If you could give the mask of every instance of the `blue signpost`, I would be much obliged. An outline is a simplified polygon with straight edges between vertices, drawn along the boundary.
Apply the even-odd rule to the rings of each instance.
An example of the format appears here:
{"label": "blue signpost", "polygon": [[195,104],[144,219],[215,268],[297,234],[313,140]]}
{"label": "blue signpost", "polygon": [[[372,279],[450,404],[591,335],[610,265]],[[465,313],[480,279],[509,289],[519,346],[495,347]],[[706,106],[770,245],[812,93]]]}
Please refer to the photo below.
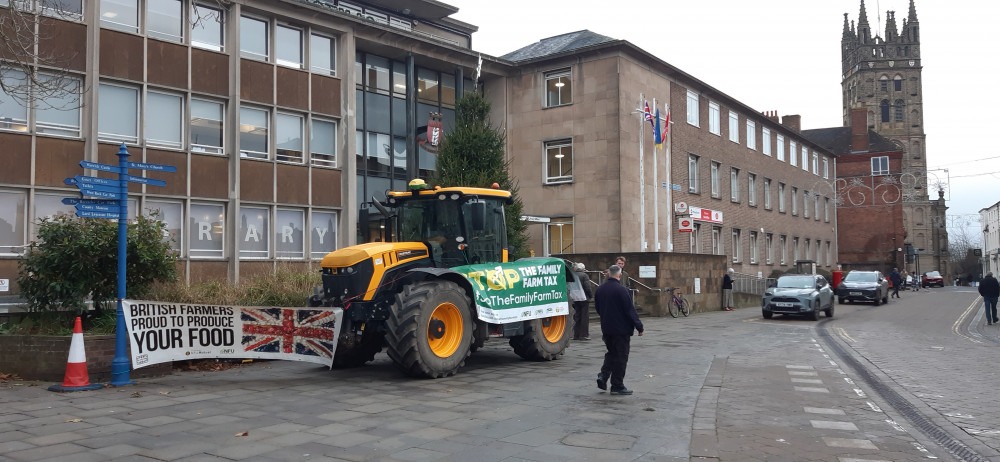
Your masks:
{"label": "blue signpost", "polygon": [[61,201],[65,204],[75,206],[77,217],[118,219],[118,263],[116,339],[115,354],[112,363],[112,386],[120,386],[135,383],[130,380],[130,361],[127,354],[128,340],[122,302],[126,297],[127,221],[128,217],[127,192],[128,183],[132,182],[156,186],[166,186],[166,181],[129,175],[127,169],[134,169],[164,172],[176,172],[176,167],[166,165],[130,162],[126,160],[130,156],[123,142],[118,153],[120,165],[116,166],[85,161],[79,162],[82,168],[117,173],[119,179],[110,179],[78,175],[63,181],[67,184],[77,186],[83,196],[95,197],[99,199],[77,198],[66,198]]}

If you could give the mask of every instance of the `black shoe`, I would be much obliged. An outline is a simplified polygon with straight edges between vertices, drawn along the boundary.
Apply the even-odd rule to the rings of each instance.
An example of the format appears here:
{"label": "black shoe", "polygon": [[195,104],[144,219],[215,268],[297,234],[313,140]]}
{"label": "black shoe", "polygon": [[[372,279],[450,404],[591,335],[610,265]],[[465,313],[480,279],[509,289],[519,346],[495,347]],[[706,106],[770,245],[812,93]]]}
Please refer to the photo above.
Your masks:
{"label": "black shoe", "polygon": [[597,387],[602,390],[607,390],[607,380],[608,380],[603,374],[599,373],[597,377]]}
{"label": "black shoe", "polygon": [[633,394],[633,391],[623,387],[624,388],[616,389],[612,388],[610,392],[611,395],[629,395]]}

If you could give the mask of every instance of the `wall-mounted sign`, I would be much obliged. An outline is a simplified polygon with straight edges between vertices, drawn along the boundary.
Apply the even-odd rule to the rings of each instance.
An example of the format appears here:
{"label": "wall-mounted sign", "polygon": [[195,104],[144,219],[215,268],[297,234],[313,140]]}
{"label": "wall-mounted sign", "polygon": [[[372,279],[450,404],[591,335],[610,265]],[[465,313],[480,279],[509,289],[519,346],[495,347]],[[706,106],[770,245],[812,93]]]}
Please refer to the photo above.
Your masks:
{"label": "wall-mounted sign", "polygon": [[688,211],[688,205],[687,203],[682,201],[683,202],[679,202],[675,203],[675,212],[681,214],[687,213]]}
{"label": "wall-mounted sign", "polygon": [[641,278],[656,278],[656,266],[639,266],[639,272],[638,276]]}
{"label": "wall-mounted sign", "polygon": [[723,212],[693,206],[689,206],[689,214],[692,219],[700,221],[704,221],[721,224],[723,223]]}
{"label": "wall-mounted sign", "polygon": [[678,232],[694,232],[694,223],[692,219],[688,217],[682,217],[678,219]]}

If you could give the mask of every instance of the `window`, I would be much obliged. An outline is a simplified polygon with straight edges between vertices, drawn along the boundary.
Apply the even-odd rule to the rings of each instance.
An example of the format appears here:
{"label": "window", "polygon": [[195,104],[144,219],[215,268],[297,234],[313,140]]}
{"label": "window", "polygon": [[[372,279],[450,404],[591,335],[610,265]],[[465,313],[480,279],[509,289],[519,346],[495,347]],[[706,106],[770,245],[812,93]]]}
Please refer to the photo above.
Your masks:
{"label": "window", "polygon": [[750,231],[749,236],[749,259],[751,264],[754,264],[758,263],[757,259],[758,253],[758,235],[757,231]]}
{"label": "window", "polygon": [[831,243],[830,241],[826,241],[825,250],[825,258],[826,266],[831,266],[832,261],[831,258]]}
{"label": "window", "polygon": [[270,236],[269,225],[269,209],[264,207],[251,207],[245,206],[239,209],[239,229],[237,237],[240,259],[260,259],[269,257],[269,240]]}
{"label": "window", "polygon": [[718,103],[713,102],[709,101],[709,129],[710,133],[717,135],[721,135],[720,118],[720,109]]}
{"label": "window", "polygon": [[265,110],[246,107],[240,108],[240,132],[239,136],[241,157],[246,157],[260,159],[269,159],[269,113]]}
{"label": "window", "polygon": [[819,221],[820,200],[820,196],[814,192],[813,196],[814,202],[814,217],[815,221]]}
{"label": "window", "polygon": [[785,183],[779,183],[778,188],[778,198],[779,212],[783,213],[786,211],[785,190]]}
{"label": "window", "polygon": [[224,130],[224,111],[222,103],[196,99],[191,99],[190,139],[192,152],[218,154],[224,154],[223,136]]}
{"label": "window", "polygon": [[689,237],[689,246],[690,252],[695,254],[700,253],[700,234],[701,224],[695,222],[693,229]]}
{"label": "window", "polygon": [[546,93],[546,107],[554,107],[564,105],[572,104],[572,87],[571,72],[569,68],[557,71],[549,72],[545,74]]}
{"label": "window", "polygon": [[573,165],[572,159],[573,155],[571,140],[567,140],[550,141],[545,143],[546,157],[546,176],[545,183],[549,184],[556,183],[564,183],[573,181],[572,169]]}
{"label": "window", "polygon": [[793,237],[792,241],[793,257],[793,263],[800,261],[799,238],[797,237]]}
{"label": "window", "polygon": [[222,258],[224,254],[224,246],[225,206],[220,204],[191,204],[190,209],[188,232],[190,243],[190,258]]}
{"label": "window", "polygon": [[26,213],[27,193],[23,191],[0,190],[0,255],[20,255],[24,250],[25,240],[25,228],[27,224]]}
{"label": "window", "polygon": [[819,158],[818,154],[814,152],[812,156],[812,173],[818,175],[819,173]]}
{"label": "window", "polygon": [[[62,19],[67,19],[78,20],[82,19],[83,7],[81,0],[38,0],[37,5],[39,13],[49,16],[53,16]],[[31,11],[31,2],[24,2],[19,4],[27,6],[26,11]],[[10,2],[4,2],[6,5]]]}
{"label": "window", "polygon": [[137,89],[102,83],[99,87],[98,100],[98,140],[116,143],[138,143],[138,102],[139,94]]}
{"label": "window", "polygon": [[803,214],[804,218],[808,219],[810,215],[809,214],[809,210],[810,196],[809,192],[804,190],[803,193]]}
{"label": "window", "polygon": [[138,0],[100,0],[101,26],[107,28],[134,33],[138,33]]}
{"label": "window", "polygon": [[28,131],[28,120],[27,95],[29,91],[29,81],[23,71],[15,69],[3,68],[0,72],[0,78],[13,94],[8,93],[0,88],[0,130],[10,130],[24,132]]}
{"label": "window", "polygon": [[731,191],[731,202],[739,202],[739,169],[731,168],[731,175],[730,179]]}
{"label": "window", "polygon": [[889,100],[883,99],[880,104],[881,122],[889,122],[890,112],[890,105]]}
{"label": "window", "polygon": [[336,167],[336,124],[332,122],[314,119],[313,118],[310,133],[310,160],[312,165],[324,167]]}
{"label": "window", "polygon": [[826,222],[830,222],[830,199],[828,198],[824,198],[824,221]]}
{"label": "window", "polygon": [[572,218],[552,218],[550,222],[545,224],[546,244],[545,255],[572,253],[574,252],[573,245],[573,223]]}
{"label": "window", "polygon": [[687,123],[696,127],[700,126],[699,107],[699,97],[697,93],[687,90]]}
{"label": "window", "polygon": [[176,95],[149,91],[147,94],[144,121],[144,131],[145,141],[148,146],[154,146],[181,149],[183,141],[182,129],[183,97]]}
{"label": "window", "polygon": [[765,233],[765,264],[773,264],[773,237],[772,233]]}
{"label": "window", "polygon": [[771,133],[769,129],[762,127],[762,153],[766,155],[771,156],[772,155],[771,144]]}
{"label": "window", "polygon": [[240,48],[241,56],[247,58],[262,61],[267,61],[269,57],[269,52],[268,23],[263,20],[242,16],[240,18]]}
{"label": "window", "polygon": [[804,256],[807,260],[810,258],[812,250],[811,241],[809,238],[805,238],[804,243]]}
{"label": "window", "polygon": [[879,82],[879,86],[881,91],[883,92],[887,92],[888,90],[888,80],[887,76],[882,76],[880,77]]}
{"label": "window", "polygon": [[895,122],[904,122],[905,102],[901,99],[896,99],[893,108],[893,116]]}
{"label": "window", "polygon": [[741,255],[741,230],[734,228],[732,231],[732,240],[731,244],[732,254],[732,260],[735,264],[742,260]]}
{"label": "window", "polygon": [[700,193],[699,184],[699,157],[693,154],[689,154],[689,159],[688,166],[689,164],[688,178],[689,186],[688,191],[691,193]]}
{"label": "window", "polygon": [[278,208],[276,212],[276,218],[274,242],[275,242],[275,258],[280,259],[304,259],[304,213],[302,210],[290,209],[282,209]]}
{"label": "window", "polygon": [[223,51],[224,41],[224,32],[223,27],[225,19],[224,13],[221,9],[195,4],[192,9],[192,18],[191,45],[195,47],[217,51]]}
{"label": "window", "polygon": [[787,259],[787,249],[786,242],[787,244],[787,239],[785,235],[779,235],[779,241],[780,263],[782,265],[786,265]]}
{"label": "window", "polygon": [[710,169],[711,187],[711,193],[712,197],[718,198],[720,195],[720,184],[719,173],[720,163],[712,161]]}
{"label": "window", "polygon": [[889,165],[888,156],[881,156],[877,157],[871,157],[871,173],[873,176],[884,175],[889,175]]}
{"label": "window", "polygon": [[801,166],[803,170],[808,171],[809,169],[809,153],[807,147],[803,146],[801,148],[802,163]]}
{"label": "window", "polygon": [[822,159],[823,171],[823,177],[824,179],[828,179],[830,178],[829,173],[829,159],[825,157]]}
{"label": "window", "polygon": [[893,87],[894,91],[902,91],[902,80],[901,76],[895,76],[893,82]]}
{"label": "window", "polygon": [[275,128],[275,136],[276,160],[286,162],[303,163],[303,117],[299,115],[280,113],[276,113]]}
{"label": "window", "polygon": [[739,134],[739,119],[738,114],[732,111],[729,111],[729,138],[731,142],[740,143]]}
{"label": "window", "polygon": [[764,208],[768,210],[772,209],[771,200],[771,180],[765,177],[763,184],[764,204]]}
{"label": "window", "polygon": [[721,231],[722,231],[720,227],[712,227],[712,255],[724,255],[723,252],[721,240]]}
{"label": "window", "polygon": [[337,234],[338,225],[336,212],[316,211],[311,212],[310,227],[310,252],[312,259],[321,259],[330,252],[336,250]]}
{"label": "window", "polygon": [[303,64],[302,39],[302,31],[299,29],[282,25],[277,25],[275,35],[275,44],[276,64],[294,68],[301,69]]}
{"label": "window", "polygon": [[790,164],[793,166],[797,166],[797,158],[798,154],[796,141],[789,141],[789,150],[788,152]]}
{"label": "window", "polygon": [[756,206],[756,184],[755,186],[756,179],[756,175],[750,172],[747,177],[748,179],[748,204],[752,206]]}
{"label": "window", "polygon": [[750,149],[756,150],[756,129],[755,122],[748,120],[746,122],[746,131],[747,147]]}
{"label": "window", "polygon": [[183,202],[145,200],[143,216],[151,216],[155,211],[157,214],[157,218],[165,224],[164,234],[163,239],[170,244],[170,248],[179,254],[183,248],[183,235],[182,231],[183,225]]}
{"label": "window", "polygon": [[80,107],[81,79],[70,76],[58,76],[49,74],[39,73],[37,79],[45,88],[59,88],[54,93],[45,95],[43,104],[36,102],[33,108],[35,123],[35,131],[39,134],[79,137],[81,124]]}
{"label": "window", "polygon": [[183,21],[182,17],[183,7],[181,0],[147,0],[147,5],[146,24],[147,34],[151,37],[174,42],[183,42]]}
{"label": "window", "polygon": [[317,34],[312,34],[310,38],[310,64],[312,72],[330,75],[336,75],[336,54],[335,39]]}
{"label": "window", "polygon": [[777,149],[777,160],[784,162],[785,160],[785,141],[783,135],[776,135]]}

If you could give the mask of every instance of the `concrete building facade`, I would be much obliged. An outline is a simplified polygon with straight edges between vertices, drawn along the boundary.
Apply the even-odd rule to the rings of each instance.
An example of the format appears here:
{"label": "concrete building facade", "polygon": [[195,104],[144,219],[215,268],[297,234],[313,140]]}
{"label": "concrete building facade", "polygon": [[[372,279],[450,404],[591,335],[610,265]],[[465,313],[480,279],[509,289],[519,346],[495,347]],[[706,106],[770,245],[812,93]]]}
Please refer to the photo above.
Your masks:
{"label": "concrete building facade", "polygon": [[989,272],[993,272],[994,276],[1000,276],[1000,201],[992,205],[980,210],[983,238],[982,258],[983,266],[983,275]]}

